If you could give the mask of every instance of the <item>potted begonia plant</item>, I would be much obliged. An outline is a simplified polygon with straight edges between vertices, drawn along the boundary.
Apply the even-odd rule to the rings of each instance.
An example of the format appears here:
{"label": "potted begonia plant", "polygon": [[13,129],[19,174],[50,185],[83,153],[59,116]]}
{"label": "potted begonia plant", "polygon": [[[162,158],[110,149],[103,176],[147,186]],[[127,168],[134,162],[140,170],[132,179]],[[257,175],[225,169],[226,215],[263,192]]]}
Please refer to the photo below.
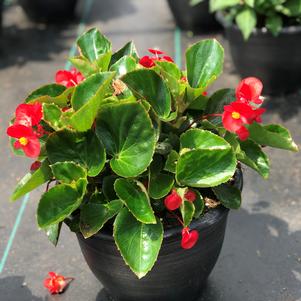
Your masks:
{"label": "potted begonia plant", "polygon": [[209,0],[168,0],[168,3],[177,25],[183,30],[190,31],[197,33],[202,32],[206,32],[219,29],[221,28],[220,24],[216,21],[215,17],[209,11]]}
{"label": "potted begonia plant", "polygon": [[223,72],[224,49],[216,40],[203,40],[189,47],[186,52],[186,71],[180,70],[171,57],[156,49],[150,49],[150,55],[139,58],[134,43],[130,42],[114,53],[110,41],[96,29],[90,29],[77,40],[80,55],[69,59],[77,69],[57,71],[56,83],[44,86],[34,91],[17,108],[7,134],[11,137],[12,149],[36,160],[31,167],[31,171],[20,181],[12,195],[14,201],[42,184],[47,183],[38,205],[37,221],[40,228],[44,229],[52,242],[57,243],[63,223],[76,233],[84,256],[91,269],[115,300],[195,300],[199,294],[202,286],[215,264],[222,246],[229,209],[238,209],[241,203],[242,175],[240,165],[244,164],[254,169],[265,179],[269,174],[269,161],[261,146],[268,146],[294,151],[298,149],[287,129],[277,124],[261,125],[261,116],[265,110],[260,107],[263,101],[261,96],[263,87],[260,80],[252,77],[244,79],[236,89],[221,89],[209,96],[206,91],[209,85]]}
{"label": "potted begonia plant", "polygon": [[284,94],[293,93],[299,90],[301,86],[301,62],[298,55],[301,51],[301,0],[269,0],[265,1],[253,0],[244,1],[236,0],[210,0],[211,12],[218,12],[217,18],[225,28],[226,36],[229,42],[231,52],[234,64],[240,75],[244,77],[248,74],[252,74],[262,79],[265,84],[265,93],[270,94]]}
{"label": "potted begonia plant", "polygon": [[62,22],[70,21],[74,16],[76,5],[78,1],[76,0],[19,0],[19,3],[28,17],[32,20],[38,22],[53,22],[64,21]]}

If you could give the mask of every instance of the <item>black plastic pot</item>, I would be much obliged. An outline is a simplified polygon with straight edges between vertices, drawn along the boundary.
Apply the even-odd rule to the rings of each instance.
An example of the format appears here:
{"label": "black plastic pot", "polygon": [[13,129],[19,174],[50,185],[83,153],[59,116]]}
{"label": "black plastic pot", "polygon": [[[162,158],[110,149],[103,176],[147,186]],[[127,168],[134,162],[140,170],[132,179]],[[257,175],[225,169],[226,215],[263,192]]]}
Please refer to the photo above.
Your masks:
{"label": "black plastic pot", "polygon": [[[88,239],[84,239],[81,234],[77,234],[80,246],[87,263],[92,271],[115,301],[190,301],[195,300],[199,297],[204,284],[215,265],[222,247],[225,233],[227,218],[229,210],[221,206],[217,208],[210,210],[201,218],[192,222],[190,229],[197,229],[200,235],[198,243],[191,250],[183,250],[180,245],[181,235],[181,228],[178,227],[165,231],[163,243],[158,259],[152,271],[139,281],[138,279],[124,262],[115,244],[111,233],[103,231]],[[242,189],[242,175],[239,170],[235,185]]]}
{"label": "black plastic pot", "polygon": [[196,32],[205,32],[213,30],[216,30],[221,28],[220,24],[215,19],[214,15],[210,14],[209,9],[209,0],[205,0],[205,1],[194,6],[189,5],[190,0],[167,0],[178,27],[184,30]]}
{"label": "black plastic pot", "polygon": [[74,13],[77,2],[77,0],[19,0],[19,2],[25,12],[30,19],[37,22],[50,22],[65,21],[69,21],[74,17]]}
{"label": "black plastic pot", "polygon": [[301,61],[300,57],[301,49],[301,26],[293,26],[284,28],[279,35],[275,37],[265,29],[256,29],[253,33],[248,41],[243,40],[242,35],[237,26],[233,25],[225,28],[226,36],[229,42],[232,58],[236,69],[241,77],[254,76],[260,78],[264,84],[264,94],[271,95],[277,95],[293,93],[301,89]]}

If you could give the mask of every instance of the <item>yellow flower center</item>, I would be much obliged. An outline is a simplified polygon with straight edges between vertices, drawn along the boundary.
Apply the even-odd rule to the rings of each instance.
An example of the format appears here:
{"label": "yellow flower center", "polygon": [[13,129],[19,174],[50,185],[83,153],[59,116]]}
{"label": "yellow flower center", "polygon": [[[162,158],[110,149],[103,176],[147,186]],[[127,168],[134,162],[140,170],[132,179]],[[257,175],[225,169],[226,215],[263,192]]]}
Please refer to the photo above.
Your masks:
{"label": "yellow flower center", "polygon": [[22,146],[26,146],[28,143],[28,139],[24,137],[21,137],[19,140],[19,141]]}
{"label": "yellow flower center", "polygon": [[241,116],[239,112],[232,112],[232,118],[235,119],[239,119]]}

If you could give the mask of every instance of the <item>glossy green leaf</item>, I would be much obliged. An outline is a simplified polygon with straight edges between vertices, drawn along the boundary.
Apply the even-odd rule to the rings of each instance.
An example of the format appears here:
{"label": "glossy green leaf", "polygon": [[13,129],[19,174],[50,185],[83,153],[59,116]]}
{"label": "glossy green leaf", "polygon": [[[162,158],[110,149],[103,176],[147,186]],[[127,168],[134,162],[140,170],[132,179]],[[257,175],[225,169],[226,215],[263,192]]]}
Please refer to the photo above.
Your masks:
{"label": "glossy green leaf", "polygon": [[168,174],[164,174],[162,173],[154,174],[152,173],[150,174],[148,191],[151,198],[155,199],[159,199],[165,197],[171,190],[174,184],[174,177]]}
{"label": "glossy green leaf", "polygon": [[74,185],[64,184],[59,185],[55,186],[48,191],[43,194],[39,203],[37,213],[38,224],[40,228],[45,228],[51,225],[56,224],[62,221],[67,217],[75,210],[79,207],[82,201],[82,193],[78,191]]}
{"label": "glossy green leaf", "polygon": [[135,59],[129,56],[124,56],[116,62],[110,67],[110,71],[112,71],[116,72],[116,77],[118,78],[124,75],[129,72],[134,71],[137,65]]}
{"label": "glossy green leaf", "polygon": [[140,182],[126,179],[116,179],[114,186],[115,190],[118,196],[125,204],[138,221],[147,224],[152,224],[156,223],[156,218],[150,203],[150,200],[144,186]]}
{"label": "glossy green leaf", "polygon": [[69,60],[76,68],[78,70],[86,77],[88,77],[93,74],[98,72],[98,70],[95,65],[94,65],[86,58],[82,56],[74,56],[76,57],[69,58]]}
{"label": "glossy green leaf", "polygon": [[216,80],[218,76],[222,73],[223,68],[224,56],[224,51],[222,47],[217,40],[204,40],[195,44],[188,48],[186,52],[187,77],[189,83],[192,88],[197,88],[206,89],[212,82]]}
{"label": "glossy green leaf", "polygon": [[93,28],[86,32],[78,39],[77,44],[82,55],[88,59],[92,62],[93,62],[98,59],[101,55],[110,51],[111,49],[111,42],[95,28]]}
{"label": "glossy green leaf", "polygon": [[142,105],[138,103],[134,103],[122,102],[123,103],[109,105],[100,111],[96,121],[96,132],[101,141],[104,143],[107,152],[111,157],[110,164],[113,171],[117,174],[124,177],[134,177],[144,172],[151,162],[155,147],[155,133],[150,118]]}
{"label": "glossy green leaf", "polygon": [[213,12],[220,10],[226,9],[226,8],[241,4],[241,0],[210,0],[210,11]]}
{"label": "glossy green leaf", "polygon": [[63,125],[61,121],[62,112],[61,110],[57,105],[53,104],[44,103],[43,106],[43,120],[47,123],[55,130],[59,130]]}
{"label": "glossy green leaf", "polygon": [[192,129],[181,135],[180,139],[181,141],[181,148],[180,157],[177,164],[176,173],[176,177],[179,184],[194,187],[209,187],[216,186],[229,180],[235,172],[237,162],[235,156],[229,143],[222,138],[208,131],[197,129]]}
{"label": "glossy green leaf", "polygon": [[181,213],[183,221],[185,227],[189,226],[194,216],[195,210],[194,204],[190,202],[185,200],[182,204],[180,208]]}
{"label": "glossy green leaf", "polygon": [[172,150],[169,154],[166,160],[164,170],[174,173],[176,172],[176,166],[179,156],[179,154],[174,150]]}
{"label": "glossy green leaf", "polygon": [[87,176],[87,171],[81,166],[75,163],[71,162],[58,162],[50,166],[53,174],[56,180],[61,182],[64,183],[69,184],[80,179],[81,178],[86,178]]}
{"label": "glossy green leaf", "polygon": [[301,15],[301,1],[299,0],[288,0],[283,2],[286,2],[283,5],[288,11],[289,12],[289,16],[294,17],[300,17]]}
{"label": "glossy green leaf", "polygon": [[105,151],[103,146],[93,131],[89,131],[84,133],[78,133],[68,130],[63,130],[55,133],[51,135],[48,139],[46,144],[46,148],[49,160],[53,164],[57,162],[61,162],[72,161],[76,163],[80,164],[87,169],[89,176],[96,176],[100,173],[103,168],[105,164]]}
{"label": "glossy green leaf", "polygon": [[109,200],[114,200],[118,198],[115,191],[114,186],[114,184],[118,176],[114,175],[110,175],[105,177],[104,176],[102,183],[102,191],[105,197]]}
{"label": "glossy green leaf", "polygon": [[154,71],[150,69],[139,69],[126,74],[126,75],[121,78],[136,97],[138,99],[144,99],[149,102],[154,110],[160,118],[164,120],[164,119],[169,117],[171,109],[171,96],[166,84],[162,78]]}
{"label": "glossy green leaf", "polygon": [[41,87],[38,89],[32,92],[25,100],[26,103],[29,102],[33,101],[43,96],[48,96],[53,98],[57,97],[63,93],[66,89],[64,86],[56,84],[50,84]]}
{"label": "glossy green leaf", "polygon": [[255,28],[257,23],[257,17],[255,12],[254,9],[246,7],[236,15],[236,23],[239,28],[242,32],[244,39],[247,40],[250,36]]}
{"label": "glossy green leaf", "polygon": [[272,124],[264,126],[257,123],[254,123],[248,127],[250,134],[250,138],[259,144],[292,151],[296,152],[298,151],[298,147],[293,140],[288,130],[280,125]]}
{"label": "glossy green leaf", "polygon": [[40,168],[35,171],[36,172],[26,174],[19,182],[16,187],[11,197],[11,200],[14,201],[18,199],[27,193],[33,190],[39,186],[43,184],[52,179],[52,174],[51,170],[49,166],[49,163],[46,159],[42,164]]}
{"label": "glossy green leaf", "polygon": [[223,206],[230,209],[239,209],[241,205],[241,194],[240,190],[233,186],[228,184],[222,184],[222,185],[215,187],[211,188],[216,196]]}
{"label": "glossy green leaf", "polygon": [[112,56],[111,61],[111,65],[115,64],[115,63],[123,57],[126,56],[130,56],[134,58],[137,63],[139,60],[138,54],[135,46],[133,42],[131,41],[126,44],[120,49],[115,53]]}
{"label": "glossy green leaf", "polygon": [[193,203],[195,208],[194,217],[195,219],[199,218],[204,211],[205,207],[205,203],[203,198],[199,191],[190,188],[189,190],[192,190],[196,195],[197,196],[195,201]]}
{"label": "glossy green leaf", "polygon": [[123,207],[123,203],[119,200],[115,200],[106,204],[90,203],[85,204],[81,209],[80,218],[80,228],[81,232],[85,238],[89,238],[101,230],[105,223],[116,215]]}
{"label": "glossy green leaf", "polygon": [[156,224],[145,224],[141,223],[134,218],[127,208],[125,208],[120,211],[115,220],[114,227],[114,236],[116,244],[125,262],[136,275],[139,279],[145,276],[153,267],[157,259],[163,239],[163,226],[159,219]]}
{"label": "glossy green leaf", "polygon": [[251,140],[248,140],[244,141],[240,141],[240,145],[241,151],[237,155],[238,160],[247,165],[255,170],[264,178],[268,178],[270,169],[269,164],[269,160],[267,156],[262,150],[260,146],[258,144]]}
{"label": "glossy green leaf", "polygon": [[73,106],[78,109],[73,115],[70,120],[70,124],[78,131],[85,131],[91,128],[97,114],[102,105],[106,103],[105,96],[110,87],[111,81],[116,73],[109,72],[97,74],[92,76],[91,84],[86,80],[82,86],[79,85],[73,96],[72,101]]}
{"label": "glossy green leaf", "polygon": [[99,56],[99,57],[95,62],[98,68],[98,70],[103,72],[108,71],[110,62],[111,60],[112,53],[113,52],[109,51],[105,53]]}
{"label": "glossy green leaf", "polygon": [[59,238],[61,230],[62,223],[57,223],[59,224],[54,224],[49,226],[44,229],[49,240],[54,246],[58,246],[57,245]]}
{"label": "glossy green leaf", "polygon": [[[266,20],[266,28],[275,36],[277,36],[280,32],[283,26],[283,21],[281,16],[279,15],[274,14],[272,15],[267,17]],[[301,2],[300,3],[301,5]]]}

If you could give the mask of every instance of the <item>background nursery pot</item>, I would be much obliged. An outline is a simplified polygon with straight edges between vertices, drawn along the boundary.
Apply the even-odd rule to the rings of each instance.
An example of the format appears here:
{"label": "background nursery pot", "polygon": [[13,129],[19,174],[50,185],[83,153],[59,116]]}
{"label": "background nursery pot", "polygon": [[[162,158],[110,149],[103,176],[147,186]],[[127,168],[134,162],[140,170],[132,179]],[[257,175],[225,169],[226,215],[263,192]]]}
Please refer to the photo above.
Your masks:
{"label": "background nursery pot", "polygon": [[[207,211],[201,218],[192,222],[190,228],[198,230],[200,237],[199,241],[193,249],[184,252],[179,247],[182,228],[178,227],[170,229],[165,232],[162,247],[156,264],[150,273],[140,280],[130,271],[129,267],[125,265],[123,260],[118,251],[111,233],[103,230],[88,239],[84,239],[82,234],[78,233],[77,236],[83,254],[87,263],[94,274],[100,281],[115,301],[184,301],[188,301],[198,299],[204,283],[208,277],[216,263],[223,244],[226,225],[229,210],[222,206]],[[242,190],[243,182],[243,177],[242,173],[239,169],[236,174],[236,181],[235,186]]]}
{"label": "background nursery pot", "polygon": [[34,21],[43,22],[47,22],[64,21],[68,20],[74,16],[74,13],[77,2],[77,0],[63,0],[65,1],[59,0],[19,0],[19,2],[28,17]]}
{"label": "background nursery pot", "polygon": [[190,0],[167,0],[174,17],[177,24],[181,29],[195,32],[199,32],[211,30],[215,30],[220,29],[220,26],[212,14],[209,13],[209,1],[205,1],[194,6],[190,6]]}
{"label": "background nursery pot", "polygon": [[264,93],[269,95],[273,95],[296,92],[301,86],[301,62],[300,58],[301,48],[301,26],[284,27],[277,37],[266,31],[265,28],[259,29],[255,29],[251,35],[248,41],[244,41],[243,37],[237,26],[233,25],[225,27],[226,36],[229,42],[232,58],[236,69],[242,78],[251,73],[262,80],[265,84]]}

